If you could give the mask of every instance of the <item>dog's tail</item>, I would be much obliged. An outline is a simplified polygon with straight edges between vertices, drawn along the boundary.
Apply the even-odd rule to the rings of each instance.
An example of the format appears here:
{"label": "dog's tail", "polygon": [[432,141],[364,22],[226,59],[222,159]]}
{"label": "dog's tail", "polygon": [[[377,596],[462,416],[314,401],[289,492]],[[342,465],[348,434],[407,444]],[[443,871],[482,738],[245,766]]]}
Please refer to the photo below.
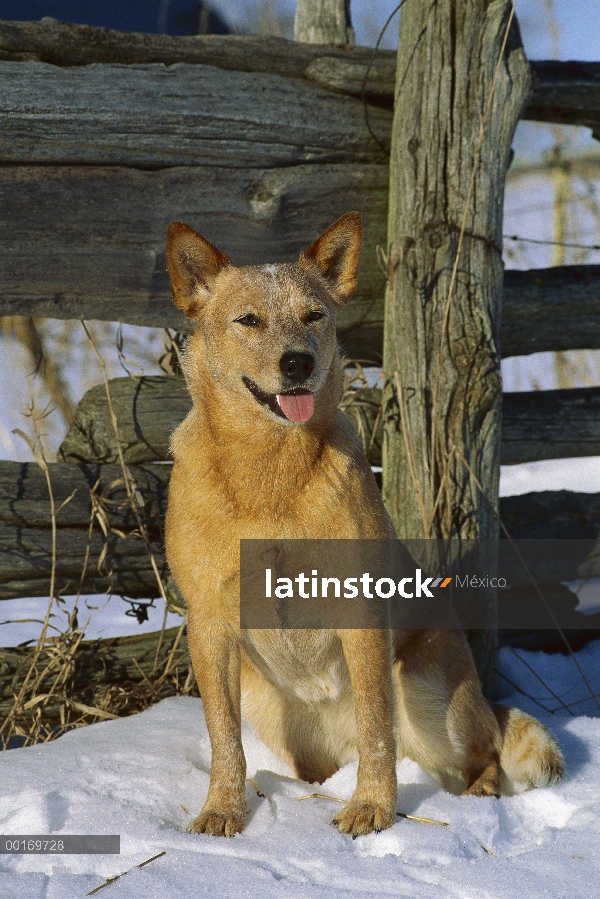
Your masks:
{"label": "dog's tail", "polygon": [[564,758],[558,742],[548,729],[533,717],[515,708],[493,703],[492,708],[501,730],[502,738],[502,746],[500,754],[500,765],[503,773],[508,780],[511,789],[502,792],[519,792],[523,790],[556,783],[564,774]]}

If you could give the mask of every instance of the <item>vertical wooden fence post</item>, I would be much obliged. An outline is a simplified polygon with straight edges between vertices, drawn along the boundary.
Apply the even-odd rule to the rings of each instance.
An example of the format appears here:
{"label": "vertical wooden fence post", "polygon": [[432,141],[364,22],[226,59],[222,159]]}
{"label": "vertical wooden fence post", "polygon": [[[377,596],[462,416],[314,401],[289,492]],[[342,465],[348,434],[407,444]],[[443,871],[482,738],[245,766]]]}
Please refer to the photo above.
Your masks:
{"label": "vertical wooden fence post", "polygon": [[[440,0],[434,3],[407,0],[401,11],[391,156],[387,264],[389,275],[384,332],[384,370],[388,381],[384,399],[383,496],[400,538],[495,538],[498,534],[497,516],[501,424],[500,319],[502,288],[502,225],[504,186],[513,133],[530,89],[530,72],[514,17],[508,31],[513,6],[509,0]],[[493,683],[489,661],[495,638],[495,595],[489,594],[487,628],[468,635],[485,690],[490,694]]]}
{"label": "vertical wooden fence post", "polygon": [[300,42],[318,44],[354,45],[354,32],[351,24],[350,11],[350,0],[297,0],[294,28],[294,40]]}

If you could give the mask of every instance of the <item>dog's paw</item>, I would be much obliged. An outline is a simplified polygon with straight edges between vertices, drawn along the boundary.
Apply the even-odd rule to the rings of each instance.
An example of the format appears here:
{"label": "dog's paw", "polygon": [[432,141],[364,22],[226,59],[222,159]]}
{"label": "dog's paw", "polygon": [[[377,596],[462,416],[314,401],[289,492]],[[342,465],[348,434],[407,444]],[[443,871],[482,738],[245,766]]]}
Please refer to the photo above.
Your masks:
{"label": "dog's paw", "polygon": [[464,790],[461,794],[463,796],[491,797],[500,798],[501,794],[499,783],[487,782],[480,782],[478,781],[469,788]]}
{"label": "dog's paw", "polygon": [[217,836],[233,836],[244,829],[245,819],[244,812],[237,812],[230,810],[220,810],[213,808],[205,808],[200,813],[192,822],[188,828],[188,832],[193,833],[204,833]]}
{"label": "dog's paw", "polygon": [[395,823],[395,811],[375,803],[357,801],[348,803],[335,817],[331,823],[342,833],[352,835],[353,839],[357,837],[389,828]]}
{"label": "dog's paw", "polygon": [[467,773],[465,778],[468,784],[471,781],[470,785],[460,795],[483,797],[501,797],[501,791],[498,765],[495,763],[490,763],[473,781]]}

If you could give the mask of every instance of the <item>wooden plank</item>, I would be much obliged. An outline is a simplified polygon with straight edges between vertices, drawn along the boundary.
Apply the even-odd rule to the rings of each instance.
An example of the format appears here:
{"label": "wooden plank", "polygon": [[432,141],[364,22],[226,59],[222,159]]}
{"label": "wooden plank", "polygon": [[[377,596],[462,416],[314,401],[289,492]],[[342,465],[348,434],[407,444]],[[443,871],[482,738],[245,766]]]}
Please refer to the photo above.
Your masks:
{"label": "wooden plank", "polygon": [[[100,514],[109,532],[106,536],[96,515],[90,549],[90,558],[82,593],[100,593],[112,590],[117,594],[133,597],[158,596],[159,591],[143,540],[136,533],[135,517],[127,504],[119,466],[69,465],[54,464],[49,467],[56,507],[75,493],[57,515],[57,549],[56,590],[68,593],[77,593],[88,540],[88,531],[92,506],[90,491],[95,487],[94,492],[102,510]],[[48,596],[52,557],[50,504],[43,472],[34,463],[0,462],[0,600],[21,596]],[[166,496],[170,467],[157,465],[134,470],[142,507],[159,570],[166,572],[160,525],[166,508]],[[97,568],[106,543],[107,549],[101,571]]]}
{"label": "wooden plank", "polygon": [[531,63],[533,79],[531,97],[522,117],[531,120],[589,127],[593,130],[594,136],[600,136],[600,62],[554,61],[537,61]]}
{"label": "wooden plank", "polygon": [[505,271],[502,316],[501,349],[503,357],[528,354],[534,352],[600,348],[600,265],[576,265],[524,271],[512,270]]}
{"label": "wooden plank", "polygon": [[[117,419],[123,455],[128,464],[138,464],[166,460],[168,456],[170,435],[191,408],[191,401],[182,377],[147,376],[142,378],[116,378],[109,382],[112,403]],[[58,452],[59,461],[108,464],[118,461],[118,453],[104,386],[98,385],[87,392],[77,407],[76,416]],[[373,464],[379,465],[381,461],[381,429],[377,429],[374,440],[371,435],[379,412],[382,391],[375,388],[360,391],[355,401],[346,411],[348,418],[362,438]]]}
{"label": "wooden plank", "polygon": [[[262,73],[235,72],[210,66],[179,64],[168,67],[160,64],[79,66],[68,69],[37,62],[0,62],[0,164],[125,165],[146,168],[199,165],[258,167],[297,165],[303,163],[386,162],[386,156],[367,130],[360,100],[326,91],[311,82]],[[385,131],[391,127],[391,112],[374,107],[371,112],[373,127]],[[285,110],[285,128],[281,111]]]}
{"label": "wooden plank", "polygon": [[[116,378],[109,381],[112,404],[117,418],[123,456],[128,465],[168,459],[170,435],[191,409],[192,404],[183,378],[151,376],[142,378]],[[114,431],[108,409],[105,388],[102,383],[88,391],[78,405],[75,418],[59,450],[58,461],[73,462],[113,463],[119,461]]]}
{"label": "wooden plank", "polygon": [[[57,557],[56,588],[68,594],[77,592],[86,548],[90,509],[90,490],[100,477],[105,499],[116,501],[116,505],[106,504],[108,524],[128,535],[126,540],[114,533],[105,538],[98,524],[94,528],[87,575],[82,586],[82,594],[111,591],[132,598],[157,597],[158,590],[142,540],[133,534],[133,517],[130,511],[120,505],[124,499],[123,486],[109,486],[119,477],[120,469],[115,465],[98,466],[57,463],[50,465],[50,475],[57,502],[65,499],[75,490],[75,497],[59,513],[57,519]],[[0,467],[0,600],[26,596],[48,597],[51,563],[51,519],[44,475],[35,463],[1,462]],[[590,545],[575,546],[578,540],[595,540],[600,534],[600,494],[582,494],[560,491],[504,498],[500,502],[500,515],[514,538],[539,540],[562,539],[572,540],[574,549],[570,554],[562,553],[553,561],[552,580],[560,581],[600,575],[600,557],[590,552]],[[170,465],[149,465],[132,468],[143,500],[154,552],[161,572],[167,577],[159,526],[165,515]],[[98,561],[107,538],[108,548],[103,571],[98,572]],[[540,557],[540,575],[548,555],[547,550]]]}
{"label": "wooden plank", "polygon": [[[503,422],[500,463],[507,465],[549,459],[600,455],[600,387],[567,390],[539,391],[503,394]],[[156,376],[139,379],[120,378],[110,381],[111,394],[119,425],[125,460],[131,465],[167,459],[169,436],[192,407],[182,379]],[[75,419],[59,451],[59,458],[69,462],[84,461],[96,463],[116,462],[118,456],[103,384],[89,391],[79,405]],[[362,438],[372,465],[381,465],[382,427],[379,411],[381,390],[372,388],[357,392],[354,403],[345,408],[347,416]],[[377,432],[372,438],[374,424]]]}
{"label": "wooden plank", "polygon": [[[40,62],[0,62],[3,89],[0,99],[0,163],[127,165],[146,168],[186,165],[266,166],[345,162],[385,162],[387,156],[366,128],[364,107],[358,98],[333,92],[307,79],[292,79],[264,72],[238,72],[205,65],[107,64],[63,68]],[[585,106],[547,106],[571,95],[561,82],[557,88],[554,79],[536,101],[542,104],[525,111],[528,117],[553,116],[553,120],[570,120],[577,111],[577,124],[600,126],[600,76],[593,67],[589,78],[573,82],[581,88],[574,101]],[[370,126],[383,142],[389,141],[391,111],[372,106],[369,113]],[[286,109],[286,127],[281,129],[281,110]],[[341,66],[356,65],[340,61]]]}
{"label": "wooden plank", "polygon": [[[500,498],[501,518],[512,538],[522,540],[545,540],[550,539],[571,540],[583,540],[594,539],[600,536],[600,494],[582,493],[563,490],[559,491],[544,491]],[[563,580],[576,579],[577,575],[573,575],[569,578],[558,578]]]}
{"label": "wooden plank", "polygon": [[[120,167],[66,167],[14,166],[0,167],[0,201],[4,213],[0,220],[0,316],[17,314],[61,318],[95,318],[156,327],[167,326],[186,331],[190,325],[172,303],[164,255],[165,231],[171,220],[185,220],[227,251],[236,265],[291,260],[339,215],[353,208],[363,214],[365,241],[356,295],[339,316],[339,328],[346,351],[353,358],[381,359],[383,308],[383,277],[376,260],[376,245],[385,245],[387,220],[387,165],[304,165],[278,169],[233,169],[217,167],[184,167],[152,172]],[[502,324],[502,354],[507,356],[547,350],[600,347],[600,265],[506,272]]]}
{"label": "wooden plank", "polygon": [[[67,67],[99,63],[141,64],[146,63],[182,63],[208,65],[241,72],[278,74],[285,77],[309,79],[327,89],[361,97],[367,66],[371,66],[365,93],[372,100],[392,106],[395,83],[396,52],[379,50],[375,56],[369,47],[342,48],[307,45],[274,37],[252,36],[215,36],[177,37],[129,33],[58,22],[47,17],[40,22],[0,22],[0,59],[9,60],[41,61]],[[522,118],[590,127],[596,130],[600,127],[600,63],[580,62],[530,61],[533,77],[532,94]]]}
{"label": "wooden plank", "polygon": [[[81,588],[82,594],[112,594],[132,597],[156,597],[161,594],[141,537],[132,537],[126,540],[110,533],[106,539],[97,527],[91,539],[88,570]],[[0,523],[0,600],[21,597],[49,596],[51,564],[51,533],[49,529],[20,529]],[[65,595],[75,595],[79,590],[87,544],[87,532],[79,528],[62,528],[58,531],[57,542],[56,591]],[[154,554],[159,563],[159,573],[166,575],[163,542],[156,540],[151,543]],[[108,546],[102,570],[98,571],[98,564],[105,542]]]}
{"label": "wooden plank", "polygon": [[503,426],[501,450],[501,463],[507,465],[540,460],[600,455],[600,387],[576,389],[509,393],[503,395]]}
{"label": "wooden plank", "polygon": [[20,314],[60,318],[94,318],[157,327],[167,326],[187,331],[191,325],[173,305],[165,260],[166,227],[173,220],[185,221],[227,252],[236,265],[292,260],[340,215],[354,208],[363,213],[365,244],[356,295],[340,317],[341,328],[364,317],[372,297],[381,287],[384,279],[376,261],[375,245],[385,243],[387,208],[387,165],[301,165],[278,169],[247,169],[218,167],[180,167],[154,172],[118,167],[94,167],[14,166],[0,167],[0,315]]}
{"label": "wooden plank", "polygon": [[[575,265],[540,269],[505,271],[501,327],[501,353],[503,358],[540,352],[600,348],[600,265]],[[367,322],[356,328],[348,321],[349,330],[341,337],[350,357],[380,358],[383,336],[383,296],[372,305]]]}
{"label": "wooden plank", "polygon": [[[119,465],[76,464],[68,465],[53,463],[50,468],[52,486],[56,507],[62,506],[57,516],[57,528],[88,529],[91,506],[90,492],[98,484],[94,492],[107,506],[111,525],[129,534],[136,528],[135,517],[125,503],[126,495],[122,482],[122,471]],[[23,529],[50,528],[49,502],[45,476],[35,463],[0,461],[0,524]],[[154,465],[132,468],[144,503],[143,510],[151,537],[160,536],[159,518],[154,504],[164,512],[170,471],[169,466]]]}
{"label": "wooden plank", "polygon": [[[337,59],[345,62],[352,61],[365,70],[373,55],[372,48],[327,46],[305,44],[276,37],[259,35],[204,35],[177,37],[167,35],[132,33],[63,22],[47,17],[39,22],[0,21],[0,59],[16,61],[40,61],[66,67],[103,63],[137,64],[150,63],[184,63],[214,66],[228,70],[277,74],[289,78],[303,78],[309,65],[319,60]],[[376,82],[384,82],[383,91],[392,98],[395,73],[395,52],[381,51],[376,57],[368,89],[380,93]],[[360,83],[357,91],[355,83],[358,76],[353,69],[342,81],[337,74],[337,88],[347,93],[360,95]],[[386,65],[385,76],[379,67],[382,62]]]}
{"label": "wooden plank", "polygon": [[[596,134],[600,128],[600,62],[570,62],[532,60],[530,64],[532,75],[531,95],[521,115],[523,119],[592,128]],[[322,86],[360,97],[366,69],[364,60],[351,56],[344,58],[330,56],[317,58],[311,62],[305,71],[304,75]],[[377,85],[377,96],[380,101],[393,102],[395,85],[395,54],[379,51],[368,80]]]}

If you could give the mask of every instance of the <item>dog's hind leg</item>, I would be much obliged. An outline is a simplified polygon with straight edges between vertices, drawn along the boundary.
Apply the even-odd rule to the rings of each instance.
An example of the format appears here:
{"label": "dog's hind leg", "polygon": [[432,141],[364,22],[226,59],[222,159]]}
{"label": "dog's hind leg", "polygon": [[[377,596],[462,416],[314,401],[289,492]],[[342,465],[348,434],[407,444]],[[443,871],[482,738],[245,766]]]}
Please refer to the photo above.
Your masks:
{"label": "dog's hind leg", "polygon": [[465,637],[461,632],[439,631],[422,631],[414,633],[405,639],[397,639],[394,681],[396,696],[396,713],[395,730],[399,757],[408,756],[417,762],[451,792],[482,796],[500,794],[499,756],[502,740],[497,720],[482,694],[480,684]]}

